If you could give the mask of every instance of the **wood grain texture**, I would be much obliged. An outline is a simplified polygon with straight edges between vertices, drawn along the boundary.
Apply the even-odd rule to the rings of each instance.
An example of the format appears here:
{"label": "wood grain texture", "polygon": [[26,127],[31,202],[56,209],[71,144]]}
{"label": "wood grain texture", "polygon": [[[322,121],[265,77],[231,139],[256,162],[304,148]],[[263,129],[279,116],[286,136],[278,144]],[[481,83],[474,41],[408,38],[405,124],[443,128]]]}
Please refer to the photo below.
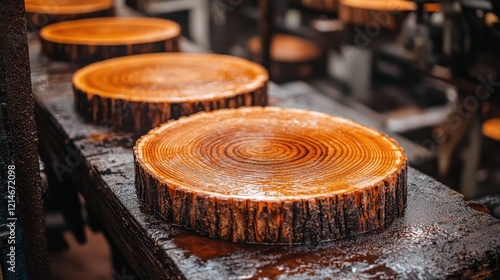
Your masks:
{"label": "wood grain texture", "polygon": [[[75,184],[84,197],[90,210],[96,215],[142,279],[233,279],[244,278],[327,279],[380,278],[412,279],[416,278],[427,279],[461,278],[465,279],[498,278],[500,273],[500,222],[489,215],[469,207],[463,196],[410,167],[408,171],[408,198],[404,218],[397,218],[384,230],[330,242],[292,246],[270,246],[245,244],[204,237],[191,230],[176,226],[148,210],[137,196],[134,180],[133,136],[103,127],[83,122],[73,106],[73,93],[71,87],[71,75],[76,69],[75,65],[68,63],[56,63],[40,58],[38,40],[29,43],[32,54],[33,91],[36,97],[36,110],[42,147],[51,153],[51,162],[70,167],[65,173]],[[332,114],[344,115],[362,122],[374,121],[333,100],[314,93],[292,93],[270,83],[269,92],[271,102],[276,105],[323,110]],[[415,154],[415,145],[398,138],[398,142],[404,145],[409,157]],[[77,157],[72,157],[67,151],[74,151]]]}
{"label": "wood grain texture", "polygon": [[178,40],[180,36],[180,27],[177,23],[168,20],[152,18],[126,18],[112,17],[110,18],[100,18],[73,20],[49,25],[41,29],[39,34],[42,44],[42,53],[53,59],[83,62],[92,62],[120,56],[148,53],[178,51]]}
{"label": "wood grain texture", "polygon": [[[271,76],[273,80],[279,82],[309,78],[323,74],[326,68],[326,57],[325,52],[312,41],[296,36],[284,34],[276,34],[272,37],[270,59],[271,57]],[[254,61],[258,61],[258,57],[260,57],[261,47],[260,38],[256,36],[250,39],[247,44]]]}
{"label": "wood grain texture", "polygon": [[75,94],[75,104],[78,111],[88,120],[97,124],[110,123],[117,129],[142,134],[168,120],[202,111],[211,111],[222,108],[236,108],[242,106],[265,106],[267,102],[267,72],[261,66],[243,59],[222,55],[204,54],[159,53],[124,57],[111,59],[86,66],[75,73],[72,80]]}
{"label": "wood grain texture", "polygon": [[[399,0],[340,0],[339,9],[339,19],[345,23],[357,26],[365,26],[372,30],[379,28],[390,31],[397,31],[408,13],[416,9],[416,5],[413,1]],[[438,11],[441,6],[434,4],[426,4],[425,7],[427,11]]]}
{"label": "wood grain texture", "polygon": [[77,19],[98,17],[113,16],[114,14],[114,0],[26,0],[25,3],[27,21],[28,21],[28,30],[39,29],[50,24],[59,22]]}
{"label": "wood grain texture", "polygon": [[202,113],[165,124],[151,131],[137,142],[135,149],[136,184],[139,195],[152,209],[176,224],[193,229],[204,235],[240,242],[275,244],[280,243],[307,243],[336,239],[357,234],[379,228],[391,221],[404,209],[406,202],[406,179],[407,159],[403,151],[396,142],[381,133],[348,120],[320,113],[303,110],[255,107]]}

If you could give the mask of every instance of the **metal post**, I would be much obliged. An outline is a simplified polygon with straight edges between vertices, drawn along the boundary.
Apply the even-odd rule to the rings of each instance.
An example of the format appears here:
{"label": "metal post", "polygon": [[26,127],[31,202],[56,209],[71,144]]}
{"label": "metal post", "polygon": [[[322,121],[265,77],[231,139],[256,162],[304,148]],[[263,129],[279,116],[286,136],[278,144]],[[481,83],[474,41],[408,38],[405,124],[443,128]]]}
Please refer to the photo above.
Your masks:
{"label": "metal post", "polygon": [[[21,224],[23,243],[16,246],[23,246],[26,254],[25,259],[27,271],[30,279],[50,279],[51,277],[47,246],[40,172],[39,167],[37,146],[38,142],[34,116],[34,98],[31,86],[29,58],[24,0],[0,0],[0,20],[1,24],[0,41],[0,69],[2,74],[0,78],[1,90],[1,96],[3,100],[3,106],[6,110],[6,119],[1,125],[6,127],[10,153],[12,157],[11,161],[15,168],[15,183],[19,214],[19,218],[17,222]],[[6,163],[10,159],[1,159],[2,163]]]}

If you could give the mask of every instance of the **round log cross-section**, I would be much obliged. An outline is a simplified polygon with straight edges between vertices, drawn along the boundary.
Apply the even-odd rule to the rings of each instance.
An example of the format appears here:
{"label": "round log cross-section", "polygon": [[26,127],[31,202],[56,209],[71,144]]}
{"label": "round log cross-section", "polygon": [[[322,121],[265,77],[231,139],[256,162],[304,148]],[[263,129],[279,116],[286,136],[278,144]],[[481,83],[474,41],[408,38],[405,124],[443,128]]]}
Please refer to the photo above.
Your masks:
{"label": "round log cross-section", "polygon": [[[271,40],[271,48],[270,52],[271,64],[271,77],[273,81],[280,82],[310,78],[324,73],[326,68],[326,59],[325,52],[312,41],[295,36],[283,34],[275,34]],[[248,48],[253,57],[253,60],[257,61],[261,54],[261,43],[259,37],[252,37],[248,42]]]}
{"label": "round log cross-section", "polygon": [[[404,19],[408,13],[416,9],[416,5],[414,2],[405,0],[340,0],[339,9],[339,18],[343,23],[364,27],[372,32],[376,32],[377,28],[381,28],[390,31],[398,31]],[[425,9],[432,12],[439,11],[440,5],[431,3],[424,6]]]}
{"label": "round log cross-section", "polygon": [[267,86],[268,76],[266,70],[258,64],[239,58],[224,55],[175,53],[155,53],[115,58],[91,64],[77,71],[72,78],[75,95],[76,108],[86,119],[100,125],[111,125],[120,130],[142,134],[168,120],[202,111],[211,111],[222,108],[236,108],[242,106],[267,106]]}
{"label": "round log cross-section", "polygon": [[127,18],[112,17],[108,18],[103,18],[83,19],[63,22],[50,25],[45,27],[40,30],[40,36],[42,44],[42,53],[53,59],[85,62],[92,62],[114,57],[136,54],[172,51],[178,51],[178,39],[180,35],[180,27],[177,23],[168,20],[152,18]]}
{"label": "round log cross-section", "polygon": [[134,149],[135,163],[135,178],[138,194],[150,208],[174,223],[194,230],[204,235],[240,242],[275,244],[308,243],[341,238],[383,227],[401,213],[406,205],[407,183],[407,158],[403,150],[394,140],[379,132],[351,121],[321,113],[292,109],[251,107],[202,113],[170,122],[152,130],[137,141]]}
{"label": "round log cross-section", "polygon": [[25,0],[26,16],[28,23],[28,29],[39,29],[49,24],[65,21],[77,19],[98,17],[113,16],[114,14],[114,0]]}

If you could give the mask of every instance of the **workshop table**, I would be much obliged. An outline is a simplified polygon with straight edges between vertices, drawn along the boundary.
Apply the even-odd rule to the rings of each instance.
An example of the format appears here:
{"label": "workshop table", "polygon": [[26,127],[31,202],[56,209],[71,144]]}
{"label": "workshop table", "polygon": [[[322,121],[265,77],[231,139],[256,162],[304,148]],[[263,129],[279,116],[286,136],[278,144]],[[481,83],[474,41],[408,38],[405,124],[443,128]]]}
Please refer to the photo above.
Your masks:
{"label": "workshop table", "polygon": [[[172,225],[157,214],[150,212],[137,196],[134,184],[133,146],[135,139],[131,134],[116,132],[106,122],[99,126],[85,123],[74,109],[71,76],[79,65],[62,62],[52,62],[40,55],[38,39],[30,38],[30,53],[32,65],[32,80],[41,148],[49,157],[49,168],[55,168],[58,175],[68,175],[84,197],[91,212],[98,218],[112,241],[120,250],[139,276],[144,279],[229,279],[272,278],[285,279],[421,278],[428,279],[454,277],[461,278],[500,277],[500,222],[489,215],[484,207],[465,200],[463,196],[412,168],[408,171],[408,203],[404,214],[384,229],[340,240],[316,244],[289,246],[240,244],[203,237],[193,231]],[[383,130],[382,127],[352,110],[324,96],[283,90],[271,83],[269,91],[271,104],[277,106],[307,108],[347,117]],[[396,137],[409,155],[425,155],[426,151],[404,138]],[[182,48],[191,50],[188,44],[183,40]]]}

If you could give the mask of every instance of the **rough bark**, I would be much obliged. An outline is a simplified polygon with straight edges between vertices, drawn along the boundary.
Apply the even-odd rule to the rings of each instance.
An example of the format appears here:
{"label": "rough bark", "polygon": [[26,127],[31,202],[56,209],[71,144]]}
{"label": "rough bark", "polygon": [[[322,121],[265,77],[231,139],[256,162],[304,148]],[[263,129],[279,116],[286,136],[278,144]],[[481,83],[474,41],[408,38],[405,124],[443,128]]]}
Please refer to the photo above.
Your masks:
{"label": "rough bark", "polygon": [[[282,34],[273,35],[270,53],[271,62],[271,76],[273,81],[280,82],[295,80],[305,79],[324,74],[326,67],[326,59],[324,51],[313,42],[299,37]],[[259,37],[253,37],[248,42],[248,47],[253,57],[253,61],[259,61],[262,49]]]}
{"label": "rough bark", "polygon": [[118,45],[108,46],[110,45],[93,46],[77,44],[62,44],[41,39],[42,47],[42,53],[47,56],[53,59],[59,60],[83,62],[93,62],[115,57],[146,53],[169,52],[175,52],[179,51],[178,42],[178,37],[167,40],[164,40],[157,42],[138,44]]}
{"label": "rough bark", "polygon": [[205,101],[178,103],[171,103],[167,102],[159,103],[136,102],[119,99],[107,98],[96,95],[90,95],[74,87],[76,108],[86,120],[99,125],[104,125],[111,124],[115,129],[141,134],[145,133],[152,128],[172,119],[177,119],[183,116],[187,116],[199,112],[208,112],[219,109],[228,108],[237,108],[243,106],[264,106],[267,102],[267,91],[265,86],[255,91],[241,94],[231,97]]}
{"label": "rough bark", "polygon": [[349,0],[347,1],[341,1],[339,5],[339,19],[345,23],[357,26],[366,26],[369,28],[373,28],[377,27],[389,31],[398,31],[404,19],[409,12],[415,9],[414,3],[405,1],[365,0],[366,1]]}
{"label": "rough bark", "polygon": [[[396,168],[378,177],[380,179],[371,185],[342,192],[328,192],[328,186],[324,195],[292,195],[269,199],[260,197],[259,195],[247,197],[238,193],[233,196],[225,194],[226,186],[220,186],[220,194],[216,190],[207,192],[190,185],[190,178],[180,184],[177,175],[170,174],[178,171],[195,176],[192,172],[173,167],[163,174],[154,168],[158,162],[148,157],[149,153],[161,153],[150,141],[154,138],[161,139],[164,135],[183,132],[168,129],[169,123],[143,136],[134,149],[137,194],[151,209],[176,224],[195,230],[203,235],[239,242],[277,244],[309,243],[342,238],[384,227],[402,212],[406,206],[407,186],[407,167],[406,158],[402,152],[397,162],[392,162]],[[234,147],[230,139],[237,136],[228,136],[227,145],[221,144],[213,150],[224,150],[227,155],[223,170],[234,174],[234,182],[238,182],[249,188],[256,184],[253,180],[243,181],[237,176],[242,176],[247,167],[236,164],[230,165],[235,156],[242,162],[248,159],[236,152],[231,154]],[[211,136],[206,139],[196,137],[197,127],[193,127],[193,142],[201,145],[191,149],[206,151],[205,141],[222,143],[221,139]],[[305,170],[311,177],[318,176],[317,186],[334,185],[333,180],[325,182],[317,170]],[[271,167],[261,161],[254,161],[254,174],[270,175],[263,169]],[[242,115],[249,116],[248,110],[253,111],[274,119],[275,115],[265,115],[274,108],[263,109],[256,108],[231,111],[242,111]],[[291,186],[304,175],[299,172],[293,174],[293,165],[290,172],[285,171],[279,175],[288,176]],[[177,147],[168,146],[170,150],[176,151],[179,157],[192,159],[197,156],[187,151],[179,151]],[[223,110],[205,115],[216,123],[222,122],[216,114],[224,114]],[[285,137],[273,125],[266,123],[265,127],[281,138]],[[224,161],[224,158],[217,158],[211,153],[207,153],[205,160]],[[297,143],[304,144],[299,134],[296,139],[291,139],[288,145],[293,146]],[[250,145],[243,136],[232,141],[246,146]],[[335,160],[335,165],[339,166],[350,163],[340,157]],[[201,170],[208,177],[222,176],[211,172],[216,166],[207,171]],[[203,115],[197,115],[196,120],[189,118],[183,122],[203,121]],[[380,134],[380,139],[374,138],[372,142],[387,141],[386,137]],[[300,113],[295,119],[306,122],[304,115]],[[312,144],[307,152],[313,154],[317,152]],[[350,149],[342,146],[330,146],[330,149]],[[234,117],[234,123],[241,123],[241,119]],[[241,131],[246,131],[248,126],[242,125]],[[311,188],[311,194],[316,194],[318,190]],[[379,165],[391,165],[390,160]],[[364,150],[369,154],[381,152]],[[277,177],[270,182],[277,182],[281,179]],[[198,184],[211,184],[210,180]],[[359,135],[361,142],[365,135]],[[327,141],[321,144],[329,146]],[[183,142],[183,146],[191,144]],[[312,160],[305,157],[304,161]],[[150,164],[154,166],[144,167]]]}
{"label": "rough bark", "polygon": [[[41,30],[40,35],[43,54],[53,59],[70,61],[85,62],[93,62],[115,57],[137,54],[164,52],[175,52],[179,51],[179,46],[180,27],[175,23],[171,21],[159,19],[139,18],[130,18],[126,19],[120,18],[103,18],[66,22],[57,24],[46,27]],[[93,37],[95,41],[91,42],[82,41],[82,38]],[[142,36],[137,36],[138,30]],[[104,25],[108,28],[101,30]],[[116,32],[120,32],[118,39]],[[129,30],[123,31],[124,27]]]}
{"label": "rough bark", "polygon": [[[416,9],[416,4],[410,1],[390,0],[342,0],[339,5],[339,19],[345,23],[357,26],[361,26],[366,28],[365,32],[370,29],[381,28],[387,31],[398,31],[404,19],[408,13]],[[440,4],[430,3],[424,5],[424,9],[429,12],[435,12],[440,10]]]}
{"label": "rough bark", "polygon": [[[111,89],[107,94],[96,94],[95,90],[83,80],[79,83],[76,73],[73,80],[76,108],[85,119],[99,125],[110,125],[119,130],[137,133],[141,135],[164,122],[203,111],[207,112],[223,108],[236,108],[242,106],[267,106],[267,73],[262,67],[242,59],[216,55],[164,54],[151,54],[149,60],[152,64],[146,63],[142,66],[132,62],[133,68],[140,68],[144,70],[144,87],[138,90],[144,91],[140,98],[136,97],[137,83],[133,85],[120,84],[120,86],[127,87],[128,92],[116,92]],[[158,95],[162,95],[153,101],[148,97],[150,87],[155,89],[163,83],[155,80],[167,77],[168,81],[161,80],[170,85],[174,84],[181,78],[176,71],[177,62],[181,63],[180,67],[189,67],[190,70],[185,73],[190,76],[176,89],[163,88]],[[101,66],[110,68],[110,77],[120,77],[120,81],[125,83],[126,67],[120,67],[121,59],[143,61],[147,56],[140,56],[119,58],[106,61],[99,65],[95,64],[91,65],[95,69]],[[231,92],[226,91],[216,92],[211,84],[221,82],[221,80],[236,86]],[[179,98],[171,99],[175,91],[192,90],[196,87],[196,93],[185,95]],[[92,75],[102,83],[104,78],[95,72],[87,71],[87,77]],[[235,79],[240,79],[246,77],[245,81],[251,86],[239,85]],[[173,76],[167,74],[161,69],[170,69]],[[164,62],[163,66],[154,65],[160,60]],[[200,68],[199,63],[205,64],[206,68]],[[191,73],[199,73],[192,78]],[[131,98],[123,98],[122,93]],[[198,78],[206,79],[201,83]],[[217,71],[210,71],[218,66]],[[216,73],[223,76],[212,76]],[[248,71],[243,74],[239,71]],[[205,95],[208,91],[209,95]]]}
{"label": "rough bark", "polygon": [[106,17],[110,17],[116,15],[113,7],[102,10],[85,13],[63,14],[51,14],[30,12],[26,12],[27,23],[29,31],[36,31],[42,28],[47,25],[60,22],[79,19],[89,18]]}

